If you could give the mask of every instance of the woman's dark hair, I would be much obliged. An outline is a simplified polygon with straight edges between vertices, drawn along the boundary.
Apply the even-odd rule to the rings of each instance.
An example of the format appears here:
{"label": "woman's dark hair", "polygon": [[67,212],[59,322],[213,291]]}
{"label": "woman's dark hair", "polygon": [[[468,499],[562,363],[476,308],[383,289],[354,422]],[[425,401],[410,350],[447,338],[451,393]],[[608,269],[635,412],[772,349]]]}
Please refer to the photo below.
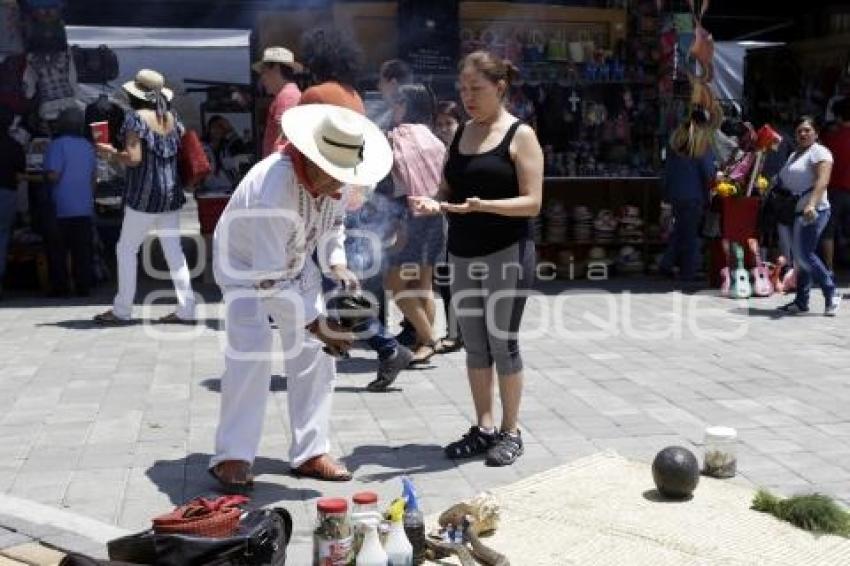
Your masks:
{"label": "woman's dark hair", "polygon": [[795,132],[802,124],[807,123],[817,132],[819,129],[818,123],[814,117],[810,115],[802,115],[793,122],[793,128]]}
{"label": "woman's dark hair", "polygon": [[459,123],[463,122],[463,118],[460,105],[454,101],[449,100],[446,100],[438,102],[435,116],[445,115],[449,116]]}
{"label": "woman's dark hair", "polygon": [[320,27],[305,32],[301,40],[301,50],[304,62],[316,83],[334,81],[346,86],[353,87],[357,80],[360,71],[361,51],[350,35],[333,28]]}
{"label": "woman's dark hair", "polygon": [[409,65],[405,62],[399,59],[393,59],[383,62],[380,68],[380,76],[387,81],[396,80],[399,85],[412,83],[413,74]]}
{"label": "woman's dark hair", "polygon": [[137,97],[133,96],[129,96],[129,105],[131,109],[136,110],[156,110],[156,103],[141,99]]}
{"label": "woman's dark hair", "polygon": [[214,124],[221,121],[226,119],[221,115],[216,114],[216,115],[211,116],[208,120],[206,124],[205,137],[206,141],[210,141],[210,135],[212,128]]}
{"label": "woman's dark hair", "polygon": [[57,119],[54,127],[56,136],[82,136],[85,123],[84,115],[82,111],[75,107],[63,109]]}
{"label": "woman's dark hair", "polygon": [[411,123],[424,124],[430,127],[434,122],[436,106],[436,100],[432,92],[424,85],[420,83],[414,83],[399,86],[397,97],[398,102],[405,105],[404,123]]}
{"label": "woman's dark hair", "polygon": [[466,67],[471,67],[482,74],[492,83],[497,84],[501,81],[505,82],[507,87],[505,92],[507,93],[513,83],[519,76],[519,71],[515,65],[510,61],[497,56],[487,51],[476,51],[469,54],[461,60],[459,67],[459,71],[463,71]]}

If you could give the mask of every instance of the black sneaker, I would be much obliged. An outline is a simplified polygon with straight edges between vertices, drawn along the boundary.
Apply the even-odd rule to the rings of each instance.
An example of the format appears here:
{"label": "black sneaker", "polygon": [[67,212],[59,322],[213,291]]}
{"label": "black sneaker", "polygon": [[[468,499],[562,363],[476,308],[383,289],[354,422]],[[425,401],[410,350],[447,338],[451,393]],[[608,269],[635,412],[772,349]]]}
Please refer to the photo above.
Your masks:
{"label": "black sneaker", "polygon": [[513,464],[524,452],[524,447],[520,432],[518,429],[516,433],[504,432],[499,432],[496,443],[487,451],[485,462],[489,466],[505,466]]}
{"label": "black sneaker", "polygon": [[371,382],[367,385],[367,390],[371,392],[383,392],[387,390],[396,379],[401,371],[408,368],[413,357],[413,353],[407,348],[399,345],[393,355],[384,360],[380,360],[376,379]]}
{"label": "black sneaker", "polygon": [[463,459],[470,458],[487,453],[489,449],[493,447],[498,439],[498,435],[494,432],[489,434],[482,431],[478,426],[474,425],[469,430],[461,439],[446,446],[444,450],[447,457],[451,459]]}
{"label": "black sneaker", "polygon": [[801,305],[795,301],[793,301],[785,305],[778,307],[777,310],[784,314],[794,315],[799,314],[803,314],[809,312],[809,307]]}

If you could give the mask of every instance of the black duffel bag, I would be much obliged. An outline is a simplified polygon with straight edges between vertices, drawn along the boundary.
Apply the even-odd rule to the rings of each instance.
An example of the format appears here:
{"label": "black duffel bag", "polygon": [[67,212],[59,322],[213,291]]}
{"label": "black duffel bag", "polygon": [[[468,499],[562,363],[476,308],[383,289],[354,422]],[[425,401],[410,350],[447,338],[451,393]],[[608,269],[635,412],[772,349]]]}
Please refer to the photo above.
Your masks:
{"label": "black duffel bag", "polygon": [[116,79],[120,72],[119,61],[115,52],[105,45],[93,48],[84,48],[77,46],[72,46],[71,50],[73,55],[78,82],[88,84],[103,84]]}
{"label": "black duffel bag", "polygon": [[177,534],[156,534],[152,529],[110,541],[107,545],[110,560],[128,563],[158,566],[283,566],[286,562],[286,549],[292,536],[292,518],[287,510],[281,508],[250,510],[240,521],[237,530],[231,537],[214,538]]}

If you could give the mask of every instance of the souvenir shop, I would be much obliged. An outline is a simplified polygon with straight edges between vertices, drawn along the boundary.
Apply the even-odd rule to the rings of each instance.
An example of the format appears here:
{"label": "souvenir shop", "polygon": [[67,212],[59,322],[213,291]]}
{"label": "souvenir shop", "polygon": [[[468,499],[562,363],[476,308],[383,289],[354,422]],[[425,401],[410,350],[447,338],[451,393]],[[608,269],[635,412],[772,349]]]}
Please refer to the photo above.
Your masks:
{"label": "souvenir shop", "polygon": [[[144,67],[160,70],[176,94],[172,107],[186,125],[206,137],[206,126],[212,116],[220,116],[230,124],[231,137],[239,137],[241,152],[227,155],[227,164],[235,177],[228,177],[226,191],[231,191],[240,176],[253,161],[253,128],[250,80],[250,30],[216,30],[89,27],[66,25],[63,18],[66,8],[61,0],[0,0],[0,105],[15,115],[10,133],[26,149],[27,178],[19,183],[17,212],[10,240],[5,288],[32,291],[48,289],[46,241],[52,222],[49,203],[49,188],[43,185],[42,164],[57,118],[64,108],[75,107],[84,112],[85,124],[104,123],[108,140],[120,145],[119,134],[128,102],[120,87]],[[108,280],[114,267],[114,246],[120,232],[122,216],[123,171],[99,160],[95,193],[95,279]],[[221,178],[211,178],[204,188],[211,192],[222,190]],[[87,127],[85,134],[91,139],[91,129]]]}
{"label": "souvenir shop", "polygon": [[[558,265],[561,278],[585,278],[590,264],[601,265],[609,276],[644,275],[664,248],[670,213],[661,208],[658,173],[664,144],[670,130],[687,111],[688,83],[673,69],[693,38],[693,21],[684,1],[681,13],[659,12],[655,2],[604,2],[605,8],[505,2],[464,2],[418,3],[401,1],[381,3],[338,3],[328,10],[310,9],[263,12],[257,16],[256,45],[297,45],[301,31],[329,20],[350,31],[363,48],[367,72],[362,83],[368,107],[380,62],[399,56],[410,63],[419,79],[430,84],[440,98],[456,98],[456,63],[462,55],[477,49],[488,49],[512,60],[521,70],[521,80],[513,87],[509,101],[511,111],[535,127],[545,151],[546,163],[543,212],[534,224],[540,257]],[[370,39],[381,36],[387,41],[377,42]]]}

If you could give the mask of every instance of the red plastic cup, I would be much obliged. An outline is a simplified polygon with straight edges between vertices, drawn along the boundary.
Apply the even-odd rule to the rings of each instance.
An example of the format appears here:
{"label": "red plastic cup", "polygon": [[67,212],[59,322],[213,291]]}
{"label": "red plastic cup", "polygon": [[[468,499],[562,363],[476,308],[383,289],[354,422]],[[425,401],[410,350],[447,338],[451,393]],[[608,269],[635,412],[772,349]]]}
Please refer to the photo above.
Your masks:
{"label": "red plastic cup", "polygon": [[109,123],[105,121],[90,123],[90,126],[93,139],[95,143],[103,143],[107,144],[111,142],[109,142]]}

